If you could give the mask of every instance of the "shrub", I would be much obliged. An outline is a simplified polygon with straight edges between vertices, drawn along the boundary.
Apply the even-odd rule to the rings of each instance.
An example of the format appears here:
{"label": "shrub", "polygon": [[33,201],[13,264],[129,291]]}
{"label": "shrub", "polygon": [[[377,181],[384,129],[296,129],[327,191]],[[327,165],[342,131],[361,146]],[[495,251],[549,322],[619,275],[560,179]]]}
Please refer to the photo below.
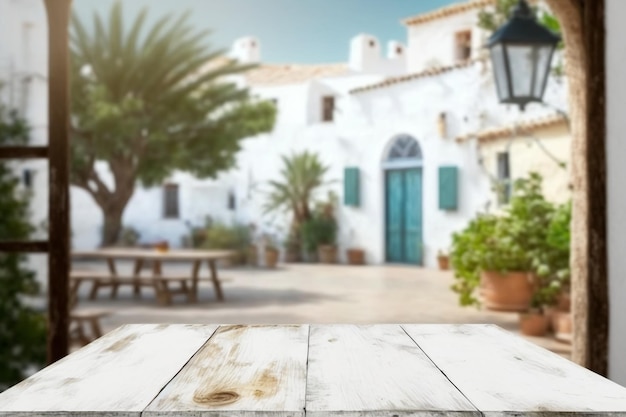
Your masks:
{"label": "shrub", "polygon": [[533,300],[534,306],[538,307],[554,303],[560,287],[560,282],[569,278],[569,224],[571,217],[569,204],[558,207],[545,199],[541,191],[542,177],[536,173],[531,173],[529,177],[515,181],[513,195],[510,204],[500,216],[481,214],[475,219],[461,232],[454,234],[450,259],[455,271],[456,284],[451,288],[459,294],[460,305],[479,305],[474,293],[479,284],[481,271],[495,271],[503,273],[519,271],[534,273],[538,278],[538,285]]}
{"label": "shrub", "polygon": [[251,243],[251,239],[249,226],[240,224],[229,225],[219,222],[212,222],[206,229],[202,246],[207,249],[220,249],[233,250],[238,252],[238,257],[243,263],[247,257],[248,249]]}
{"label": "shrub", "polygon": [[[44,314],[37,312],[26,304],[24,298],[38,294],[39,290],[35,274],[24,266],[25,256],[18,254],[0,253],[0,392],[19,382],[27,376],[29,370],[38,369],[44,365],[46,356],[46,320]],[[28,198],[19,192],[19,179],[14,176],[7,163],[0,163],[0,239],[27,240],[34,228],[29,224],[28,205]],[[0,145],[14,144],[26,144],[28,137],[28,127],[14,112],[8,113],[0,106]]]}

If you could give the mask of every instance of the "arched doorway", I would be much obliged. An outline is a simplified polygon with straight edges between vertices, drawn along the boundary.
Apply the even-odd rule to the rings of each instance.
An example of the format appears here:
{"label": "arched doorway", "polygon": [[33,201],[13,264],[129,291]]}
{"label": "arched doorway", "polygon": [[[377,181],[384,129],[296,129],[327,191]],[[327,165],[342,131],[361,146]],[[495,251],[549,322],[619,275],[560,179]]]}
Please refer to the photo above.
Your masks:
{"label": "arched doorway", "polygon": [[402,134],[394,137],[383,161],[385,206],[385,262],[400,263],[419,265],[423,264],[422,236],[422,153],[418,141],[411,136]]}

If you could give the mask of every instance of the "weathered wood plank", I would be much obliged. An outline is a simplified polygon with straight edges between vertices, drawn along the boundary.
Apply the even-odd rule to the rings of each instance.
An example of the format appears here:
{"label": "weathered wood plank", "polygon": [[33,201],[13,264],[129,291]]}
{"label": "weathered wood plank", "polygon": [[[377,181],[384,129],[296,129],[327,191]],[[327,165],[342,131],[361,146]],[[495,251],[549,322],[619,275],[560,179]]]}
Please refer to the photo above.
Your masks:
{"label": "weathered wood plank", "polygon": [[283,326],[228,326],[221,326],[205,346],[198,352],[146,410],[142,416],[179,416],[183,415],[204,416],[270,416],[277,417],[304,416],[308,329],[307,325]]}
{"label": "weathered wood plank", "polygon": [[541,348],[493,325],[401,325],[406,331],[461,392],[487,417],[530,415],[555,416],[569,412],[578,412],[587,415],[626,416],[626,389],[549,351]]}
{"label": "weathered wood plank", "polygon": [[48,145],[49,169],[48,210],[48,321],[47,354],[48,364],[67,356],[69,345],[69,284],[68,277],[70,269],[70,224],[69,187],[70,159],[69,144],[70,102],[69,79],[70,68],[69,57],[69,23],[71,12],[71,0],[44,0],[48,24]]}
{"label": "weathered wood plank", "polygon": [[309,344],[309,364],[307,380],[307,416],[372,416],[376,417],[454,415],[481,416],[474,406],[454,387],[402,329],[399,325],[382,325],[368,326],[338,325],[322,326],[312,325]]}
{"label": "weathered wood plank", "polygon": [[0,159],[19,159],[42,158],[48,158],[48,146],[0,146]]}
{"label": "weathered wood plank", "polygon": [[202,345],[206,342],[216,329],[218,325],[129,325],[121,327],[41,371],[30,378],[3,393],[0,403],[0,416],[39,416],[43,413],[67,416],[138,416]]}
{"label": "weathered wood plank", "polygon": [[44,253],[49,251],[49,245],[48,241],[0,241],[0,253],[4,252],[11,253],[19,252],[26,253]]}

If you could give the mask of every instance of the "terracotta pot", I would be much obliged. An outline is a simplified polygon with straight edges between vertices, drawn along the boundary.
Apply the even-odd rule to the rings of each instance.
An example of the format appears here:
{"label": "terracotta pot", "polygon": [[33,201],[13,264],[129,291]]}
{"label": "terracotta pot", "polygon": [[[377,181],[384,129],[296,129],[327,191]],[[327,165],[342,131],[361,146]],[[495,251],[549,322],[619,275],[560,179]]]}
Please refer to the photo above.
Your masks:
{"label": "terracotta pot", "polygon": [[544,308],[544,313],[548,319],[548,331],[554,331],[554,330],[556,326],[556,316],[558,312],[557,308],[552,306]]}
{"label": "terracotta pot", "polygon": [[266,248],[265,251],[265,266],[268,268],[275,268],[278,261],[279,253],[279,251],[275,249],[271,248]]}
{"label": "terracotta pot", "polygon": [[365,263],[365,254],[364,250],[360,249],[353,248],[351,249],[347,249],[346,253],[347,255],[348,264],[353,265],[364,265]]}
{"label": "terracotta pot", "polygon": [[533,293],[532,275],[526,272],[510,272],[506,274],[490,271],[483,271],[481,274],[480,292],[482,297],[482,303],[487,309],[495,311],[527,311],[530,305]]}
{"label": "terracotta pot", "polygon": [[295,263],[300,261],[300,254],[297,248],[287,248],[285,252],[285,262],[290,263]]}
{"label": "terracotta pot", "polygon": [[555,312],[553,319],[553,328],[556,339],[563,342],[571,343],[572,339],[572,318],[571,313],[567,312]]}
{"label": "terracotta pot", "polygon": [[319,262],[322,263],[333,264],[337,262],[337,249],[335,246],[327,245],[320,245],[318,248],[318,252]]}
{"label": "terracotta pot", "polygon": [[247,262],[249,265],[256,266],[258,265],[258,249],[256,245],[249,245],[247,252]]}
{"label": "terracotta pot", "polygon": [[523,335],[532,336],[544,336],[547,334],[549,325],[549,320],[547,316],[541,313],[530,312],[528,313],[521,313],[519,317],[520,319],[520,330]]}
{"label": "terracotta pot", "polygon": [[558,298],[558,303],[557,307],[558,311],[565,312],[567,312],[571,311],[571,296],[569,292],[565,292],[561,294],[560,294]]}
{"label": "terracotta pot", "polygon": [[169,243],[166,241],[162,241],[158,242],[153,245],[154,249],[155,249],[160,252],[167,252],[169,249]]}
{"label": "terracotta pot", "polygon": [[449,260],[449,256],[441,255],[440,254],[437,258],[440,271],[441,270],[449,270],[449,266],[450,262]]}

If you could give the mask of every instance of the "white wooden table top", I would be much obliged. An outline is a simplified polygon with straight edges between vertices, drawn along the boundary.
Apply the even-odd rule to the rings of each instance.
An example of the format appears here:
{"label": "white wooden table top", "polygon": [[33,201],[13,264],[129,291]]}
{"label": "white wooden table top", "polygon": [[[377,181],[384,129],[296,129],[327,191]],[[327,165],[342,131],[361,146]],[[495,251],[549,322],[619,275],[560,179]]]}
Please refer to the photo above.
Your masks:
{"label": "white wooden table top", "polygon": [[261,325],[127,325],[119,328],[10,389],[0,395],[0,416],[172,416],[251,417],[340,416],[344,417],[467,416],[485,417],[524,416],[544,417],[581,414],[587,416],[626,416],[626,389],[565,359],[492,325]]}

